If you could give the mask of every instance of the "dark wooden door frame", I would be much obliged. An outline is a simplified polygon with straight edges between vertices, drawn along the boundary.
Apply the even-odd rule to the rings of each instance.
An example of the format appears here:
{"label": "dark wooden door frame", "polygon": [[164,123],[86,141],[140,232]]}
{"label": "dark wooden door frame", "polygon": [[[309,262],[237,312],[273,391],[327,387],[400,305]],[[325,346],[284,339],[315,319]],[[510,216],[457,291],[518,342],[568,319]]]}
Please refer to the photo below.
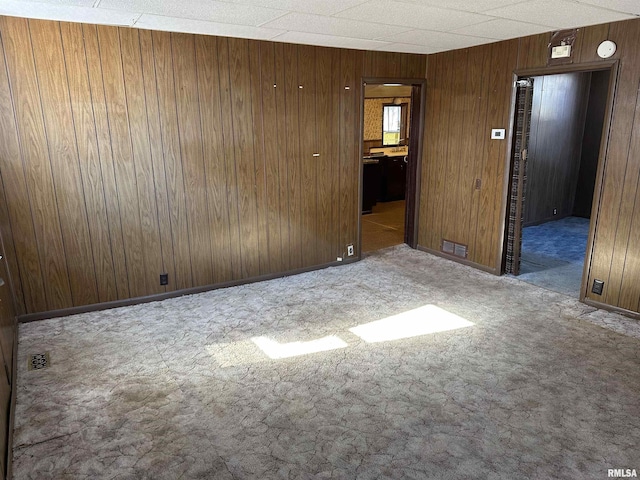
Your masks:
{"label": "dark wooden door frame", "polygon": [[610,74],[607,99],[596,175],[596,179],[592,204],[592,209],[586,254],[584,263],[579,301],[585,301],[594,245],[595,234],[599,217],[601,196],[606,168],[606,163],[613,113],[613,108],[619,71],[619,59],[593,62],[526,69],[518,69],[513,72],[513,87],[511,103],[510,139],[508,150],[505,181],[503,188],[503,207],[503,219],[501,227],[502,236],[500,257],[502,264],[500,272],[504,273],[506,249],[504,247],[508,225],[508,214],[509,192],[508,183],[511,179],[513,163],[513,153],[510,146],[513,141],[515,117],[516,85],[517,80],[521,78],[567,73],[590,72],[609,70]]}
{"label": "dark wooden door frame", "polygon": [[[358,185],[358,212],[359,212],[357,237],[358,241],[358,259],[362,259],[362,219],[363,171],[364,116],[365,85],[370,84],[396,83],[406,86],[412,86],[412,94],[410,120],[410,132],[409,151],[407,167],[405,197],[406,204],[405,217],[405,242],[412,248],[416,248],[417,244],[419,209],[419,200],[421,163],[423,144],[425,117],[426,95],[426,79],[416,78],[363,77],[362,82],[360,106],[359,164]],[[417,98],[416,89],[419,89],[419,98]]]}

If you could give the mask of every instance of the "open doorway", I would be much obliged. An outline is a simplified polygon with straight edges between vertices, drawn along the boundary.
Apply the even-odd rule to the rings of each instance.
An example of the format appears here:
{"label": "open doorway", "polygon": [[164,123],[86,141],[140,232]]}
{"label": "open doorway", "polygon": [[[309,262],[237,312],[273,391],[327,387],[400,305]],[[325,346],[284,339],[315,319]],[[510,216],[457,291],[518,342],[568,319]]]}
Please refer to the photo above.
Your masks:
{"label": "open doorway", "polygon": [[365,253],[404,243],[414,246],[415,198],[417,175],[417,161],[420,142],[420,118],[422,86],[409,83],[384,83],[366,82],[363,91],[362,173],[361,182],[362,187],[361,204],[361,252]]}
{"label": "open doorway", "polygon": [[604,129],[608,130],[607,109],[611,78],[611,69],[593,71],[580,71],[524,77],[518,80],[516,117],[514,133],[509,217],[504,262],[505,272],[517,276],[520,280],[575,297],[581,297],[590,229],[594,214],[592,210]]}

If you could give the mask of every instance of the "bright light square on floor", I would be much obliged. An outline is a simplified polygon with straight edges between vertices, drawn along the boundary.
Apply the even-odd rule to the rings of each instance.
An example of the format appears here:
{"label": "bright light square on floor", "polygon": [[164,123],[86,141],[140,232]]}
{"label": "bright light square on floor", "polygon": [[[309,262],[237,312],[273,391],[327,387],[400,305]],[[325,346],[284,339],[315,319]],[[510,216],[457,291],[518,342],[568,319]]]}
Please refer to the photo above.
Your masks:
{"label": "bright light square on floor", "polygon": [[303,342],[280,343],[267,337],[255,337],[251,339],[266,355],[273,359],[280,359],[343,348],[349,345],[338,337],[331,335],[315,340]]}
{"label": "bright light square on floor", "polygon": [[348,329],[367,343],[374,343],[401,339],[474,326],[474,323],[440,308],[434,305],[427,305],[422,307]]}

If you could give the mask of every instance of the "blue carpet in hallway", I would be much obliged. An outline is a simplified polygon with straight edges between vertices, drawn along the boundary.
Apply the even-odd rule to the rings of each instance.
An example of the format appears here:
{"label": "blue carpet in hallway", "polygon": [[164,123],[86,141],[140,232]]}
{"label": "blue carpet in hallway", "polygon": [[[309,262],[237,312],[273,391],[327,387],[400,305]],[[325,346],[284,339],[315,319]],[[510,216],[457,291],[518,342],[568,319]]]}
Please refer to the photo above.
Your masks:
{"label": "blue carpet in hallway", "polygon": [[559,220],[523,228],[521,274],[517,277],[521,280],[573,296],[579,296],[581,280],[589,228],[589,219],[574,217],[567,217]]}

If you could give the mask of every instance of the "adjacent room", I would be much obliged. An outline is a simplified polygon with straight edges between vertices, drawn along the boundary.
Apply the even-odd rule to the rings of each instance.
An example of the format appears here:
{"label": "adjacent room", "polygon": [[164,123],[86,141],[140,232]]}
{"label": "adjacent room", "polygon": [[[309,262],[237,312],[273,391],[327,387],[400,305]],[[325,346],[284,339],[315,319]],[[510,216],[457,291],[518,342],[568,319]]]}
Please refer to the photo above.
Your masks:
{"label": "adjacent room", "polygon": [[359,479],[597,479],[637,475],[640,438],[640,96],[640,6],[623,0],[521,1],[236,0],[232,1],[0,0],[0,479]]}
{"label": "adjacent room", "polygon": [[529,77],[533,90],[528,133],[529,137],[524,186],[522,240],[518,279],[578,298],[580,294],[592,209],[609,87],[610,70]]}
{"label": "adjacent room", "polygon": [[408,85],[388,84],[366,84],[364,90],[363,136],[362,218],[362,252],[365,253],[388,247],[405,243],[405,216],[406,212],[407,168],[409,155],[412,87]]}

